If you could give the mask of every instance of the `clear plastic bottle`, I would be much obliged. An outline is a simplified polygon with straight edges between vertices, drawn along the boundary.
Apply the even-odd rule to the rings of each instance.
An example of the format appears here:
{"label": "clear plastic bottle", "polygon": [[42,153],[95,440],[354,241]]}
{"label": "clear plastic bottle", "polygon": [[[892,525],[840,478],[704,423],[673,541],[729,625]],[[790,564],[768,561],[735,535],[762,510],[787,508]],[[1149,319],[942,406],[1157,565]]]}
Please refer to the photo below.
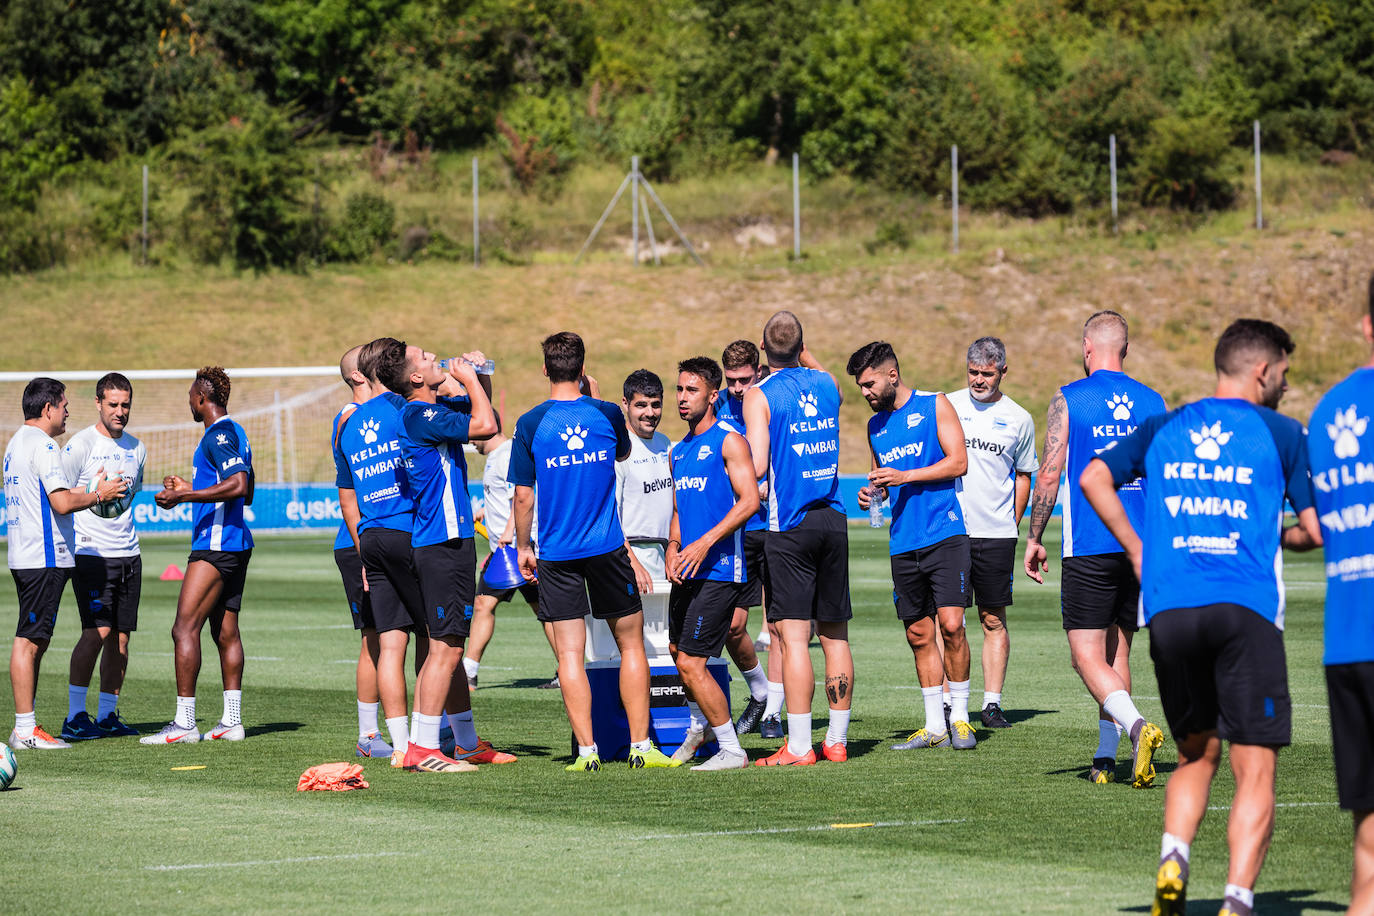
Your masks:
{"label": "clear plastic bottle", "polygon": [[[496,365],[494,360],[489,359],[481,364],[470,363],[478,375],[490,375],[494,374]],[[437,364],[439,368],[447,371],[451,366],[455,365],[460,361],[467,361],[460,357],[451,357],[439,360]]]}
{"label": "clear plastic bottle", "polygon": [[884,525],[884,516],[882,508],[882,499],[879,497],[882,492],[881,488],[875,486],[870,484],[868,487],[870,497],[869,514],[869,525],[873,528],[882,528]]}

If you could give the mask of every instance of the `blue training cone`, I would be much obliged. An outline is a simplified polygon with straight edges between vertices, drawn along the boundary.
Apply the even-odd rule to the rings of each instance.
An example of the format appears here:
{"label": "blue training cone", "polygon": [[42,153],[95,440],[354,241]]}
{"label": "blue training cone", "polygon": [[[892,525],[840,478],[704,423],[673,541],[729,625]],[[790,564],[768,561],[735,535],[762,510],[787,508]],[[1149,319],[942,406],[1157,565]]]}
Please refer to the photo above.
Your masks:
{"label": "blue training cone", "polygon": [[483,578],[487,585],[494,589],[509,589],[525,584],[526,580],[519,567],[517,549],[512,545],[506,545],[496,550],[491,556],[484,570]]}

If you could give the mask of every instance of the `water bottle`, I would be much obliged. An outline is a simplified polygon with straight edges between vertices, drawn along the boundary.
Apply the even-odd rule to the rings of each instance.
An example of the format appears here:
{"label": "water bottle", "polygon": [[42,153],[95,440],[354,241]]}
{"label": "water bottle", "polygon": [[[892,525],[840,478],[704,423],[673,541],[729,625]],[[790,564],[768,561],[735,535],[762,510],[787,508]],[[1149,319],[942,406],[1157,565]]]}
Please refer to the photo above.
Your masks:
{"label": "water bottle", "polygon": [[450,367],[455,365],[461,361],[470,363],[478,375],[490,375],[494,374],[496,365],[494,360],[488,359],[484,362],[480,364],[472,363],[463,359],[462,357],[452,357],[439,360],[437,364],[440,369],[448,371]]}
{"label": "water bottle", "polygon": [[884,517],[882,507],[882,500],[878,498],[881,489],[870,484],[868,489],[870,494],[869,519],[869,524],[871,528],[882,528],[884,525]]}

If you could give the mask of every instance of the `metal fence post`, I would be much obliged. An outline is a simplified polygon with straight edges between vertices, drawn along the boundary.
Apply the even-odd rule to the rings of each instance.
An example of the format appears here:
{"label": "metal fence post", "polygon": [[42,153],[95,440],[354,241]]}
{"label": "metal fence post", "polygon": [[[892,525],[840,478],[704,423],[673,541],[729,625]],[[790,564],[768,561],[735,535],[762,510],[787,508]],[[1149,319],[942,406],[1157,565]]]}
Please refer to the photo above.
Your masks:
{"label": "metal fence post", "polygon": [[1260,122],[1256,119],[1253,123],[1254,147],[1255,192],[1256,198],[1256,229],[1263,229],[1262,202],[1261,155]]}
{"label": "metal fence post", "polygon": [[640,177],[639,172],[639,156],[633,156],[631,166],[631,192],[633,264],[638,267],[639,261],[639,220],[640,216],[639,209],[640,205],[639,190]]}
{"label": "metal fence post", "polygon": [[472,159],[472,191],[473,213],[473,233],[474,267],[480,266],[480,240],[479,217],[479,172],[478,159],[475,155]]}
{"label": "metal fence post", "polygon": [[951,150],[952,197],[952,251],[957,254],[959,250],[959,234],[958,181],[959,177],[958,166],[958,150],[957,145],[952,145]]}
{"label": "metal fence post", "polygon": [[149,195],[149,173],[148,166],[146,162],[142,167],[142,227],[141,234],[142,256],[142,264],[146,267],[148,258],[148,217]]}
{"label": "metal fence post", "polygon": [[801,224],[799,186],[799,154],[795,153],[792,156],[792,194],[793,214],[794,260],[800,260],[801,254]]}
{"label": "metal fence post", "polygon": [[1109,140],[1110,180],[1111,210],[1114,234],[1119,234],[1118,209],[1116,141],[1115,135],[1111,134]]}

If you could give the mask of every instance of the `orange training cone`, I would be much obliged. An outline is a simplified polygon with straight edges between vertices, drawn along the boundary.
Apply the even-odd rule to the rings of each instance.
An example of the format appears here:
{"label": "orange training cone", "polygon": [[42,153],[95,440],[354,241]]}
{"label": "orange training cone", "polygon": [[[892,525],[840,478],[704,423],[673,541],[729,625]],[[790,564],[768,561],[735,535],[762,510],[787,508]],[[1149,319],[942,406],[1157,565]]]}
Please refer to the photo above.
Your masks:
{"label": "orange training cone", "polygon": [[177,565],[173,563],[168,565],[164,571],[159,577],[161,581],[180,581],[184,579],[184,574]]}

